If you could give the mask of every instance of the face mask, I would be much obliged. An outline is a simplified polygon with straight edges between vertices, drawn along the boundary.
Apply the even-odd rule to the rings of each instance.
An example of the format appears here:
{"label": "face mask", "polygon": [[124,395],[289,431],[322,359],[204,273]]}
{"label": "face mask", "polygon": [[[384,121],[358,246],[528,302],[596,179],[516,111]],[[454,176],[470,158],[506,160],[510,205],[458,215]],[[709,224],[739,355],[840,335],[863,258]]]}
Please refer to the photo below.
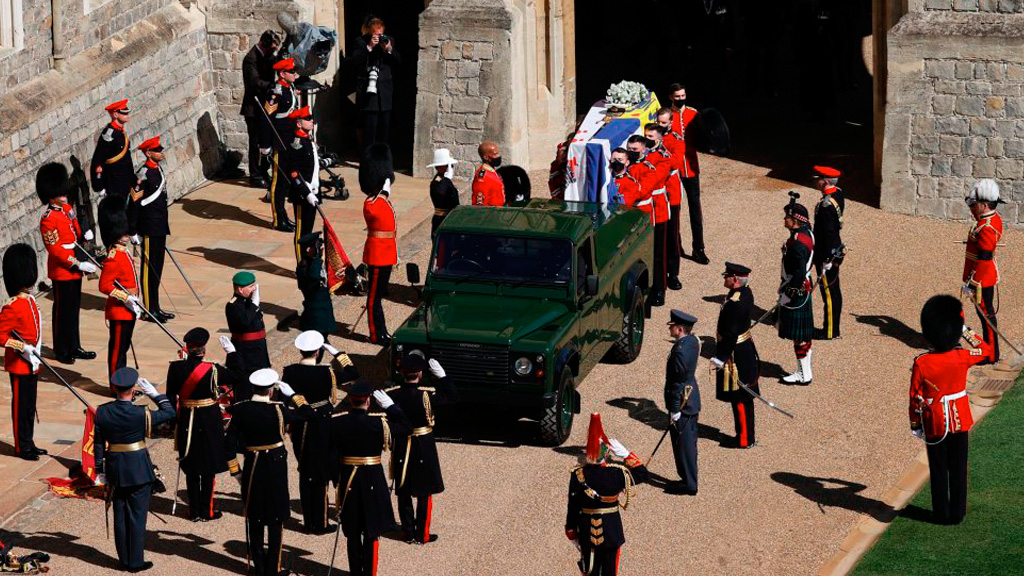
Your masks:
{"label": "face mask", "polygon": [[621,161],[617,160],[613,160],[610,164],[612,171],[617,174],[623,171],[625,167],[625,163]]}
{"label": "face mask", "polygon": [[627,156],[631,163],[635,163],[639,161],[641,157],[640,152],[632,150],[627,151]]}
{"label": "face mask", "polygon": [[686,100],[685,98],[683,99],[677,99],[673,100],[673,104],[676,108],[681,109],[685,108]]}
{"label": "face mask", "polygon": [[490,165],[494,168],[497,168],[501,166],[502,162],[502,158],[500,155],[489,160],[488,163]]}
{"label": "face mask", "polygon": [[648,138],[644,139],[646,140],[645,144],[648,149],[652,149],[656,147],[657,147],[658,143],[656,140]]}

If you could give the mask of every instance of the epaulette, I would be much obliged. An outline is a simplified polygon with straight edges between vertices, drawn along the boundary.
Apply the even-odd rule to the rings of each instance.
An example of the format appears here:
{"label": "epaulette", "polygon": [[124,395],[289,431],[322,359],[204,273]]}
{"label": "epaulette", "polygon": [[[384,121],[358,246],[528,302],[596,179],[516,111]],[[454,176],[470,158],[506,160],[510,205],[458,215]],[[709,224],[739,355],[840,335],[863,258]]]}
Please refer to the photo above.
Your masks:
{"label": "epaulette", "polygon": [[368,412],[368,415],[371,416],[379,417],[383,419],[387,419],[387,414],[383,412]]}
{"label": "epaulette", "polygon": [[112,127],[109,126],[102,132],[101,137],[102,139],[108,142],[112,142],[113,131]]}
{"label": "epaulette", "polygon": [[570,470],[570,474],[576,474],[577,472],[578,471],[583,469],[585,465],[579,464],[575,466]]}
{"label": "epaulette", "polygon": [[737,291],[731,296],[730,296],[729,300],[737,302],[741,299],[741,292]]}
{"label": "epaulette", "polygon": [[238,297],[237,295],[235,296],[233,296],[229,302],[230,303],[234,303],[237,301]]}
{"label": "epaulette", "polygon": [[9,306],[13,304],[17,299],[17,297],[11,297],[5,302],[3,306]]}
{"label": "epaulette", "polygon": [[398,385],[383,389],[384,392],[392,392],[400,389],[402,387]]}
{"label": "epaulette", "polygon": [[433,393],[437,392],[436,391],[435,387],[431,387],[421,386],[416,388],[419,389],[417,390]]}
{"label": "epaulette", "polygon": [[116,257],[117,250],[116,247],[112,247],[108,249],[107,255],[107,259],[111,259]]}

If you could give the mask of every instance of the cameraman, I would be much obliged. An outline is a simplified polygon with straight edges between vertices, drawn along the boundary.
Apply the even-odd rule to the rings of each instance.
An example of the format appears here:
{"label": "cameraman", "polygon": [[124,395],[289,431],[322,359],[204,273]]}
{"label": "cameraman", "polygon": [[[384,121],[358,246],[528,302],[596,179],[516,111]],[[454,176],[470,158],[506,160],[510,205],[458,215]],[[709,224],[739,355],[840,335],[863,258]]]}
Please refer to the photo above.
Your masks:
{"label": "cameraman", "polygon": [[366,148],[377,142],[387,143],[389,133],[393,94],[393,67],[399,65],[401,61],[392,38],[384,34],[384,21],[374,16],[368,16],[362,27],[363,35],[356,39],[356,47],[351,58],[356,76],[356,105],[363,115],[362,147]]}

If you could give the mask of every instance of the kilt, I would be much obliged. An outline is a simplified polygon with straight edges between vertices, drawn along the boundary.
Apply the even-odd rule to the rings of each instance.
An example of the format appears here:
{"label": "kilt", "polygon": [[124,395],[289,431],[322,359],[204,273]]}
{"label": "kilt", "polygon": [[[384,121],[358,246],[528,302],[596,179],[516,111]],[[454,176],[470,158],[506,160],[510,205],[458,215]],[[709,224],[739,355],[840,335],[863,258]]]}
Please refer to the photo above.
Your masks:
{"label": "kilt", "polygon": [[778,333],[780,338],[798,342],[809,341],[813,339],[814,329],[813,306],[813,294],[809,291],[802,305],[798,307],[793,307],[792,303],[779,307],[779,313]]}

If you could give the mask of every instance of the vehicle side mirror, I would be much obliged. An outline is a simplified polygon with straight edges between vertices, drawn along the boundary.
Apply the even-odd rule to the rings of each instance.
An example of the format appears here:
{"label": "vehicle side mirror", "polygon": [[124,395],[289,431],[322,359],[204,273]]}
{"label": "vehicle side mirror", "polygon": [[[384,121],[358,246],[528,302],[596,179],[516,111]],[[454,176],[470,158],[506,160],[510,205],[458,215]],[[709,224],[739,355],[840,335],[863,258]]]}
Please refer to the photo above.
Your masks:
{"label": "vehicle side mirror", "polygon": [[406,272],[407,278],[411,285],[415,285],[419,284],[421,280],[420,270],[418,264],[414,263],[406,263]]}
{"label": "vehicle side mirror", "polygon": [[585,287],[584,294],[589,297],[593,297],[597,295],[599,290],[599,281],[598,276],[594,275],[587,275],[585,281]]}

